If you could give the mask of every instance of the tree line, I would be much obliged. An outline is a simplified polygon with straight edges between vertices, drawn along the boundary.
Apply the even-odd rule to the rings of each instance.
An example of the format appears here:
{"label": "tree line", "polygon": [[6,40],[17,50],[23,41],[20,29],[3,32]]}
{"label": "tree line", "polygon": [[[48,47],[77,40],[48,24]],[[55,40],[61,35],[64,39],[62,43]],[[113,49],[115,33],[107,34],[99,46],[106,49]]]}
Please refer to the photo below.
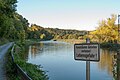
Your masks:
{"label": "tree line", "polygon": [[22,42],[25,40],[27,31],[27,27],[29,26],[28,20],[21,15],[16,12],[16,10],[17,4],[16,6],[17,0],[0,0],[0,40],[3,41],[4,39],[13,40],[20,40]]}
{"label": "tree line", "polygon": [[44,28],[35,24],[32,24],[30,27],[28,20],[18,13],[17,14],[16,6],[17,8],[16,2],[17,4],[17,0],[0,0],[0,41],[3,41],[4,39],[13,40],[19,40],[21,43],[25,41],[25,39],[37,39],[44,40],[59,39],[77,39],[81,38],[81,36],[83,37],[86,33],[86,31],[71,30],[67,30],[55,28]]}
{"label": "tree line", "polygon": [[35,24],[33,24],[29,27],[28,28],[28,38],[31,39],[39,39],[44,40],[59,39],[78,39],[83,38],[83,36],[87,34],[87,31],[70,30],[63,29],[53,28],[44,28]]}
{"label": "tree line", "polygon": [[18,13],[17,14],[16,6],[17,8],[16,2],[17,4],[17,0],[0,0],[0,41],[3,41],[4,39],[13,40],[19,40],[21,43],[25,41],[25,39],[38,39],[43,40],[60,39],[83,39],[90,36],[91,40],[95,40],[101,42],[108,42],[115,43],[118,39],[118,28],[116,23],[115,22],[117,18],[117,16],[113,14],[112,14],[110,18],[108,18],[105,20],[100,21],[96,30],[92,31],[91,30],[88,36],[87,33],[89,32],[85,31],[73,30],[69,30],[54,28],[44,28],[40,26],[35,24],[29,25],[29,24],[28,20]]}

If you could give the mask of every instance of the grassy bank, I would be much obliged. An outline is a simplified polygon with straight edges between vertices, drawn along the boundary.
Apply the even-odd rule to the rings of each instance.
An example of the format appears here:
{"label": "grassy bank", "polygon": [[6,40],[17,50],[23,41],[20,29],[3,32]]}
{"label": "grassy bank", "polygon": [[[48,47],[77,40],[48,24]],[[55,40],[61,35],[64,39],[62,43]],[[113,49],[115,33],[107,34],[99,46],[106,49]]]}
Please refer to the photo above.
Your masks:
{"label": "grassy bank", "polygon": [[27,54],[26,56],[24,49],[20,47],[17,45],[15,47],[15,54],[14,52],[15,61],[26,73],[27,71],[27,73],[32,79],[37,80],[47,80],[48,78],[44,71],[40,68],[42,66],[38,65],[34,65],[30,63],[28,63],[26,62],[26,58]]}
{"label": "grassy bank", "polygon": [[6,56],[6,67],[5,65],[6,69],[7,80],[20,80],[16,73],[16,71],[14,67],[14,65],[12,61],[12,59],[10,53],[10,49],[9,49]]}
{"label": "grassy bank", "polygon": [[[44,73],[46,72],[42,70],[40,65],[36,65],[29,63],[26,62],[27,54],[25,54],[25,46],[22,46],[18,41],[16,46],[15,44],[15,48],[14,52],[13,56],[14,54],[15,63],[17,63],[30,77],[34,80],[48,80],[48,76]],[[16,71],[14,67],[14,65],[11,58],[10,54],[7,54],[7,60],[8,58],[6,68],[7,72],[6,70],[9,79],[7,80],[21,80],[19,76],[20,75],[16,75]],[[32,44],[35,42],[33,41],[28,41],[30,40],[26,41],[27,43],[27,45]]]}

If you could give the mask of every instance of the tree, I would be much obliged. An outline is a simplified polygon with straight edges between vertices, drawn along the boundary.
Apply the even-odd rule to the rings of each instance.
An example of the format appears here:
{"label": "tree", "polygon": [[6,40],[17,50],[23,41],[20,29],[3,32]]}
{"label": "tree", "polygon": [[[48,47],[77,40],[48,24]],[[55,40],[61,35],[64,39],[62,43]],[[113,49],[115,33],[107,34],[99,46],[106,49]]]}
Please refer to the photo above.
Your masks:
{"label": "tree", "polygon": [[20,42],[20,43],[25,44],[25,30],[23,30],[19,32],[18,35]]}
{"label": "tree", "polygon": [[21,44],[22,43],[24,42],[28,32],[27,33],[28,29],[27,27],[29,26],[28,20],[21,15],[16,12],[16,6],[17,0],[0,0],[0,39],[5,38],[9,40],[12,40],[10,39],[15,40],[20,40]]}
{"label": "tree", "polygon": [[117,41],[118,37],[118,30],[117,32],[118,28],[115,23],[117,17],[115,17],[117,16],[113,14],[112,13],[111,18],[107,18],[107,20],[103,20],[99,23],[99,27],[97,28],[98,29],[92,32],[91,31],[91,35],[93,35],[93,37],[92,38],[100,40],[98,41],[101,42],[112,42],[113,43]]}
{"label": "tree", "polygon": [[43,39],[41,40],[45,39],[46,35],[45,34],[41,34],[40,37],[40,39]]}
{"label": "tree", "polygon": [[5,38],[9,38],[10,34],[8,33],[12,32],[10,30],[14,28],[14,26],[13,17],[16,10],[16,6],[17,0],[0,0],[0,38],[7,37]]}

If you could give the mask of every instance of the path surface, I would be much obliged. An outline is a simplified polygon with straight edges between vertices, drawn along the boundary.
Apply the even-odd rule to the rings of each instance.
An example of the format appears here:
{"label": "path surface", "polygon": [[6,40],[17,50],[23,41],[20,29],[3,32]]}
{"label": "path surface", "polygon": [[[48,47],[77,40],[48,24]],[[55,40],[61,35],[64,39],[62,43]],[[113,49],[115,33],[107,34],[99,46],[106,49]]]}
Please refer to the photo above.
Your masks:
{"label": "path surface", "polygon": [[8,80],[6,79],[5,66],[4,68],[5,60],[5,54],[6,54],[8,49],[12,46],[13,42],[5,44],[2,46],[0,46],[0,80]]}

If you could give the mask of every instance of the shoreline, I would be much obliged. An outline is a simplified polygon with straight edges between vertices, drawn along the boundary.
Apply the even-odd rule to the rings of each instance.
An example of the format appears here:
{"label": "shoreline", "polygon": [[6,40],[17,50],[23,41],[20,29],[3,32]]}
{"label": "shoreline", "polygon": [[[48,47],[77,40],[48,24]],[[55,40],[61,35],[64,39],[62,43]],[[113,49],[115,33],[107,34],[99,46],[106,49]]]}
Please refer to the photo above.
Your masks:
{"label": "shoreline", "polygon": [[85,40],[72,39],[58,39],[55,41],[60,41],[69,43],[74,44],[85,43]]}

